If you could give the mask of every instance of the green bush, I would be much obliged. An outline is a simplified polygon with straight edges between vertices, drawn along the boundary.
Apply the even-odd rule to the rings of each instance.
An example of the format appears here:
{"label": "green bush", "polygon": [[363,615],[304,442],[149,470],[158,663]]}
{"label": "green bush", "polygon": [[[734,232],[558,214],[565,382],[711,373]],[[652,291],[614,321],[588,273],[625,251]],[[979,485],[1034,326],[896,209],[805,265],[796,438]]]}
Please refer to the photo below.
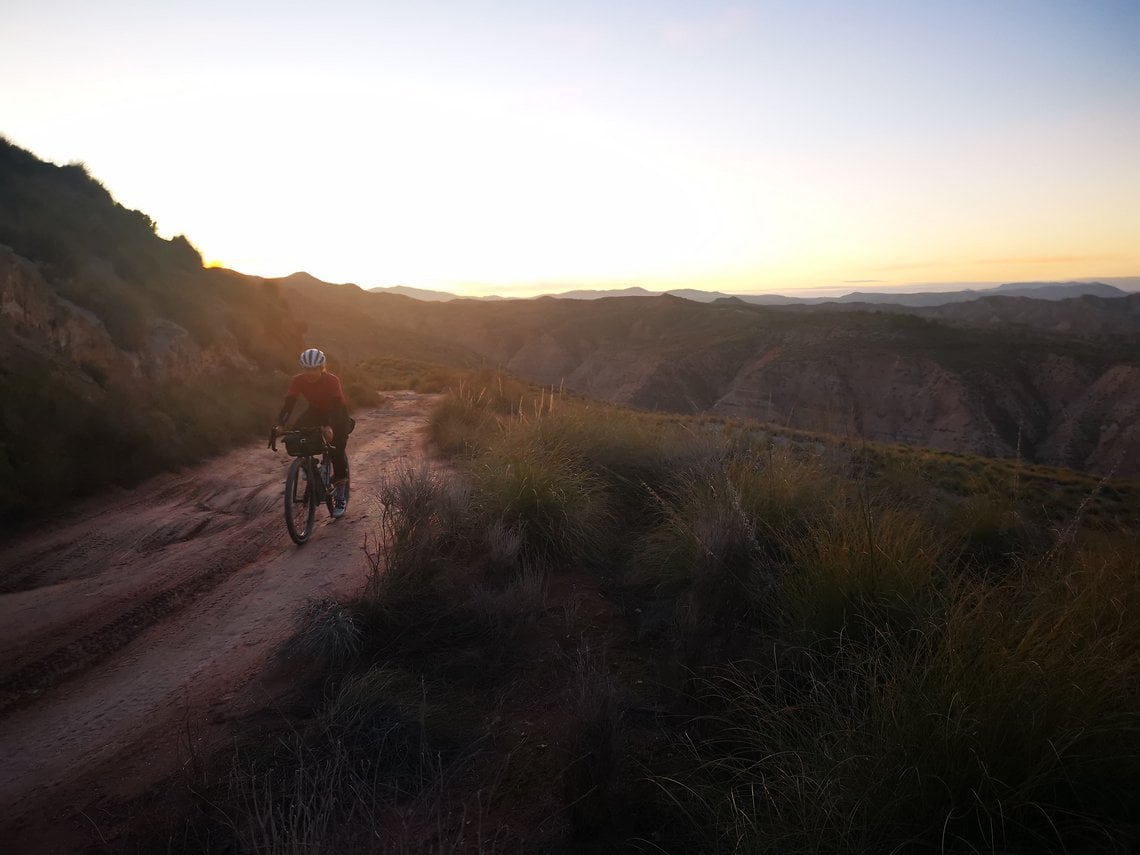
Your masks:
{"label": "green bush", "polygon": [[429,436],[436,449],[446,456],[472,456],[488,442],[497,430],[497,423],[494,416],[473,402],[451,394],[434,407],[429,420]]}
{"label": "green bush", "polygon": [[473,496],[483,526],[497,526],[520,537],[524,559],[543,565],[561,565],[572,562],[598,560],[599,549],[609,541],[610,519],[601,482],[574,455],[559,449],[539,450],[522,439],[521,444],[502,441],[472,464],[471,472]]}
{"label": "green bush", "polygon": [[941,587],[945,562],[952,558],[947,537],[931,526],[927,519],[913,511],[886,506],[873,507],[866,501],[840,501],[829,517],[810,525],[801,537],[786,543],[790,566],[782,581],[791,625],[803,633],[810,644],[847,638],[865,639],[884,632],[905,633],[912,630],[922,631],[944,603]]}
{"label": "green bush", "polygon": [[662,520],[638,541],[626,583],[644,593],[642,631],[669,633],[674,644],[687,652],[717,655],[723,652],[714,642],[738,641],[766,624],[765,615],[772,612],[776,570],[759,545],[756,516],[742,503],[742,484],[722,468],[710,467],[702,471],[687,473],[669,496],[658,496]]}
{"label": "green bush", "polygon": [[670,634],[675,645],[708,659],[745,648],[760,633],[773,631],[783,609],[781,584],[789,551],[829,512],[834,490],[818,463],[798,462],[789,454],[747,449],[728,451],[706,442],[701,456],[685,452],[683,460],[703,459],[674,474],[674,484],[660,493],[653,493],[658,518],[635,543],[624,584],[639,592],[642,632]]}
{"label": "green bush", "polygon": [[777,558],[785,556],[787,545],[806,536],[813,526],[829,516],[836,500],[846,493],[834,468],[826,466],[818,453],[765,444],[760,447],[747,446],[727,457],[723,465],[724,477],[739,490],[741,505],[755,522],[758,541],[769,554]]}

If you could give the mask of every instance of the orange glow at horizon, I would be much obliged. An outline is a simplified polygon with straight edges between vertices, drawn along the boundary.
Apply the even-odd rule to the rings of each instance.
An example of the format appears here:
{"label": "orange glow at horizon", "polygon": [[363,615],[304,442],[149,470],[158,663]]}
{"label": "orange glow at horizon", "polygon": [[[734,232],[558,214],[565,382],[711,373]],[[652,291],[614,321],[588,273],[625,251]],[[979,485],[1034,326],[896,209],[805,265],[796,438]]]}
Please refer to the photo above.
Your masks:
{"label": "orange glow at horizon", "polygon": [[618,12],[601,4],[568,4],[555,13],[541,4],[472,0],[444,13],[428,4],[397,13],[391,5],[332,0],[315,13],[284,5],[271,23],[241,3],[200,15],[109,0],[54,15],[49,4],[16,4],[0,29],[0,132],[42,158],[61,163],[81,159],[122,204],[155,218],[162,236],[186,235],[212,265],[272,278],[304,270],[326,281],[509,296],[585,288],[705,289],[739,293],[837,287],[844,283],[987,282],[1140,276],[1140,51],[1140,4],[1030,6],[949,2],[860,6],[843,15],[815,0],[794,4],[632,4]]}

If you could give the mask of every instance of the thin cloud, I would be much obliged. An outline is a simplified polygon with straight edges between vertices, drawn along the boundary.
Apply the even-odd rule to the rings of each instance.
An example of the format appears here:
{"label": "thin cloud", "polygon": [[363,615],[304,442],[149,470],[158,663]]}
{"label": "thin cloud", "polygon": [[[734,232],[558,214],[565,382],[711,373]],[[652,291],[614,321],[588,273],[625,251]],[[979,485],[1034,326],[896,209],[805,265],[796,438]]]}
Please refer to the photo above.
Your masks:
{"label": "thin cloud", "polygon": [[920,262],[906,262],[883,266],[876,269],[887,271],[891,271],[923,269],[946,266],[946,262],[936,261],[924,261]]}
{"label": "thin cloud", "polygon": [[1091,263],[1108,261],[1113,259],[1104,256],[1090,255],[1073,255],[1071,256],[1035,256],[985,259],[973,261],[972,264],[983,265],[1058,265],[1080,263]]}
{"label": "thin cloud", "polygon": [[1067,255],[1043,256],[1028,256],[975,259],[958,263],[943,260],[933,261],[911,261],[882,266],[874,268],[883,271],[904,271],[951,267],[990,267],[1013,266],[1023,267],[1040,266],[1053,266],[1100,263],[1115,260],[1113,257],[1100,255]]}

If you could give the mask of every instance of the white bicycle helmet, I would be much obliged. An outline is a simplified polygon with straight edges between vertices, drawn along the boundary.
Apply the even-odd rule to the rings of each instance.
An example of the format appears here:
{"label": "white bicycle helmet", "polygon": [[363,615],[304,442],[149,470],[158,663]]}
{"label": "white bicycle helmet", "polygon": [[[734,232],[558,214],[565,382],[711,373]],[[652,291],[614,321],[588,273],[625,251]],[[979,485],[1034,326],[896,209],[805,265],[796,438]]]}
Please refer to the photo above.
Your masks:
{"label": "white bicycle helmet", "polygon": [[305,368],[316,368],[324,365],[326,361],[325,354],[320,350],[316,348],[309,348],[302,353],[299,360],[301,365]]}

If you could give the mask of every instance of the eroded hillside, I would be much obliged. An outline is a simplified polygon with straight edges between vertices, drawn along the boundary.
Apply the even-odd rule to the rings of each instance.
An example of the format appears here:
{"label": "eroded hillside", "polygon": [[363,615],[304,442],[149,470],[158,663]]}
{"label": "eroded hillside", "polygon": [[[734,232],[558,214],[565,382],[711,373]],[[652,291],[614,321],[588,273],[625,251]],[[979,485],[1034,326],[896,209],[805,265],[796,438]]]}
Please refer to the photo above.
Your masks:
{"label": "eroded hillside", "polygon": [[[297,280],[280,281],[294,306],[311,306],[319,294],[325,313],[311,321],[314,332],[337,338],[362,359],[374,345],[366,342],[364,330],[383,329],[382,338],[416,335],[421,347],[456,353],[526,379],[633,406],[686,413],[709,411],[799,428],[981,455],[1018,456],[1038,462],[1119,475],[1140,474],[1140,373],[1136,297],[1118,299],[1122,312],[1092,298],[1049,303],[1040,309],[1024,298],[997,298],[1000,311],[1018,311],[1019,319],[995,320],[993,305],[981,323],[920,317],[913,314],[819,307],[790,310],[733,303],[701,304],[673,297],[432,303]],[[1116,318],[1108,335],[1087,319],[1093,315]],[[1073,321],[1066,330],[1063,313],[1071,310]],[[1016,321],[1035,316],[1037,323]]]}

